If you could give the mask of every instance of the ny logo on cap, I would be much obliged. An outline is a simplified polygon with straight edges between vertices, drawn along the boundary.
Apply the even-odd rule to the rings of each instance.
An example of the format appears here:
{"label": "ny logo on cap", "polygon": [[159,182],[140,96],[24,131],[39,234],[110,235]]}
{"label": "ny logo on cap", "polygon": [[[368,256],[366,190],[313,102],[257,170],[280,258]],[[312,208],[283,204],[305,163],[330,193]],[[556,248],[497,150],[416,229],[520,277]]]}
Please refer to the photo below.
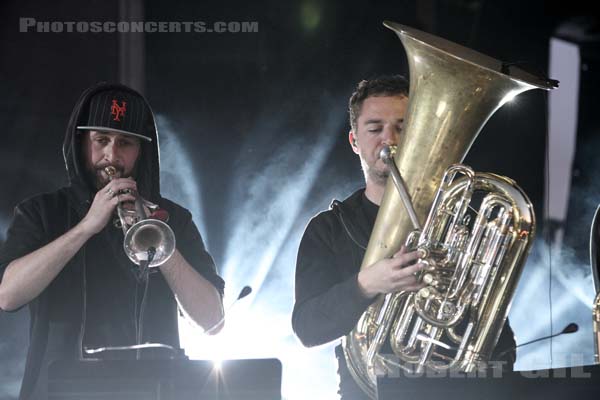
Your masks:
{"label": "ny logo on cap", "polygon": [[111,111],[111,115],[115,116],[114,117],[113,120],[116,121],[121,121],[119,117],[124,117],[126,110],[126,104],[128,104],[124,101],[121,102],[121,106],[118,105],[116,99],[113,99],[112,102]]}

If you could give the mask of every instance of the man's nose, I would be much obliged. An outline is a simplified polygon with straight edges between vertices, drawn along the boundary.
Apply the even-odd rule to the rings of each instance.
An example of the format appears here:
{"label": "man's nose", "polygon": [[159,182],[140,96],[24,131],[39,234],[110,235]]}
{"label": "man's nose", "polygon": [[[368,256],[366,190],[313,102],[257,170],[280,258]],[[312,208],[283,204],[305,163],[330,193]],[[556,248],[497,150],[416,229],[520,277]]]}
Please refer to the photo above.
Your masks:
{"label": "man's nose", "polygon": [[382,137],[382,142],[385,144],[389,145],[393,145],[397,144],[397,136],[395,131],[393,127],[391,126],[386,126],[383,128]]}
{"label": "man's nose", "polygon": [[110,162],[113,163],[118,160],[118,149],[115,143],[109,143],[106,147],[105,145],[104,151],[105,159]]}

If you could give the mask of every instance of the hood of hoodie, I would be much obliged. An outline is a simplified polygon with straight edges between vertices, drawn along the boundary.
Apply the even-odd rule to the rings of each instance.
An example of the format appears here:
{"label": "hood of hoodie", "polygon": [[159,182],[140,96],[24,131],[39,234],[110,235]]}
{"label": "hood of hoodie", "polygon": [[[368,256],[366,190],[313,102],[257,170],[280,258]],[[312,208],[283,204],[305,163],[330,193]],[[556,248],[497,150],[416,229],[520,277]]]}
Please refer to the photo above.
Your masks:
{"label": "hood of hoodie", "polygon": [[82,152],[82,130],[77,129],[77,126],[85,125],[88,117],[90,100],[96,93],[108,90],[118,90],[131,92],[140,96],[148,107],[149,113],[144,125],[145,134],[153,140],[150,142],[142,140],[140,157],[137,162],[137,170],[135,178],[138,185],[138,189],[142,197],[157,204],[160,198],[160,161],[158,135],[154,116],[150,106],[145,98],[129,87],[119,84],[101,82],[84,91],[75,105],[70,117],[63,144],[63,154],[70,186],[75,189],[79,196],[84,197],[80,200],[91,200],[97,191],[94,185],[87,177]]}

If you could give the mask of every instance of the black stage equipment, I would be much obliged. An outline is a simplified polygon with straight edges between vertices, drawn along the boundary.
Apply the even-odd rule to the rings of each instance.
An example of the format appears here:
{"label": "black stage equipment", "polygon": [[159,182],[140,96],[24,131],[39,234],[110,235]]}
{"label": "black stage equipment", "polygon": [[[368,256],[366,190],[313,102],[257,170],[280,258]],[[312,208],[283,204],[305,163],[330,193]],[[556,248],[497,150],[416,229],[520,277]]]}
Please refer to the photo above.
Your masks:
{"label": "black stage equipment", "polygon": [[278,359],[248,359],[246,360],[223,360],[218,367],[213,361],[203,360],[98,360],[72,361],[56,361],[50,364],[48,371],[48,400],[210,400],[280,400],[282,367]]}
{"label": "black stage equipment", "polygon": [[405,399],[434,400],[469,400],[473,399],[500,400],[507,400],[525,399],[529,400],[578,399],[589,399],[596,398],[600,392],[600,365],[591,365],[575,367],[529,371],[517,371],[511,372],[496,370],[487,370],[478,374],[450,373],[439,374],[439,376],[428,375],[412,376],[401,373],[395,377],[384,377],[378,379],[378,400]]}

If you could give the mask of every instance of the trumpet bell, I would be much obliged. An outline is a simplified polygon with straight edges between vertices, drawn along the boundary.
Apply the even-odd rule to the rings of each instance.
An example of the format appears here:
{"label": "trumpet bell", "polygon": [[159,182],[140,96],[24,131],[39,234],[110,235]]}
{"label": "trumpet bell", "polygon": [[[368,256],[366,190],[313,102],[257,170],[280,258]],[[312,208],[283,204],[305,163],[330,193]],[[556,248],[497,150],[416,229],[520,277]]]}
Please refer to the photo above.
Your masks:
{"label": "trumpet bell", "polygon": [[124,251],[131,261],[138,265],[144,262],[148,262],[147,267],[157,267],[165,263],[174,253],[176,246],[175,236],[171,228],[165,223],[159,220],[151,219],[147,219],[136,223],[128,229],[123,243]]}

